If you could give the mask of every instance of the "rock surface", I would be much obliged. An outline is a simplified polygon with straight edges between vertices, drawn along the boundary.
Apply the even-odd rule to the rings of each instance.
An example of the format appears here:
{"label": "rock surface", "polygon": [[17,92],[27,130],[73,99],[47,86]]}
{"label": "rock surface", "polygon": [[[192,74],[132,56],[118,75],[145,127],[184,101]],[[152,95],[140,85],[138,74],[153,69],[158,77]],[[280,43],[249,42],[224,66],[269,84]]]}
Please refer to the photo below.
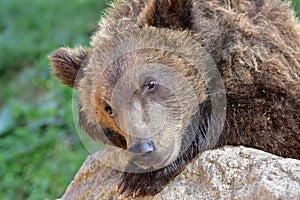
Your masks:
{"label": "rock surface", "polygon": [[[277,199],[300,200],[300,160],[279,157],[256,149],[248,148],[242,146],[238,147],[226,146],[222,148],[205,152],[195,160],[162,191],[153,197],[136,198],[139,200],[149,199],[150,200],[196,200],[223,199],[234,199],[238,200],[243,199]],[[79,171],[63,196],[62,200],[91,199],[112,200],[119,199],[116,187],[121,173],[107,168],[92,156],[89,156]],[[100,156],[99,152],[93,156]]]}

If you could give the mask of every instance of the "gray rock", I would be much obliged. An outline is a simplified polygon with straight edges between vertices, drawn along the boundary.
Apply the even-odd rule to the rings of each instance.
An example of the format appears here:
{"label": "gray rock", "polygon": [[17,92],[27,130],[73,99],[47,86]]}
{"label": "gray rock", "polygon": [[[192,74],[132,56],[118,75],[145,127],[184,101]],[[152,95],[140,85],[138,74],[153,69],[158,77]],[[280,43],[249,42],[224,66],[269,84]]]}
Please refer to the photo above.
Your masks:
{"label": "gray rock", "polygon": [[[300,160],[279,157],[256,149],[248,148],[242,146],[237,147],[226,146],[222,148],[205,152],[195,160],[162,191],[154,197],[136,198],[140,200],[148,199],[157,200],[183,200],[234,199],[238,200],[243,199],[277,199],[300,200]],[[92,156],[89,156],[79,171],[61,199],[122,199],[118,194],[116,188],[121,173],[107,168]],[[101,156],[100,152],[93,156]]]}

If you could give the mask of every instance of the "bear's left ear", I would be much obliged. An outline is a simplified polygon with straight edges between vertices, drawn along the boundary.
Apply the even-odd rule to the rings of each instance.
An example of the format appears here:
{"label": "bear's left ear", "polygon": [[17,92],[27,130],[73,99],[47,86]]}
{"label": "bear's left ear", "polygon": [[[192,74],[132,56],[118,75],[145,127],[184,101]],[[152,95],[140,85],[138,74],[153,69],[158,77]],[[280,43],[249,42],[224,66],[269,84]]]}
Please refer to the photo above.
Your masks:
{"label": "bear's left ear", "polygon": [[53,72],[62,83],[69,86],[70,87],[74,87],[74,84],[78,73],[81,66],[82,66],[83,62],[87,57],[89,54],[90,50],[82,47],[72,49],[68,48],[62,48],[58,49],[51,54],[49,56],[50,61],[53,68]]}
{"label": "bear's left ear", "polygon": [[192,4],[192,0],[149,0],[145,8],[139,17],[138,25],[141,26],[147,25],[151,26],[169,28],[182,30],[185,29],[190,28],[191,24],[191,16]]}

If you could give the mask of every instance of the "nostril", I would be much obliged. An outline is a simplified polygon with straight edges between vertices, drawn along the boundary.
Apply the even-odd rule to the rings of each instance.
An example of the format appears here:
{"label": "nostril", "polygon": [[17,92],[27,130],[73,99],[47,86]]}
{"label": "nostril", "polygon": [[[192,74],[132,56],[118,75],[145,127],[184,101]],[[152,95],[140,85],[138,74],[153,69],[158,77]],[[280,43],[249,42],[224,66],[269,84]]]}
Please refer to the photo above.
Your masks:
{"label": "nostril", "polygon": [[151,142],[144,142],[138,143],[128,148],[128,152],[129,151],[133,153],[151,153],[155,151],[155,145],[153,141],[149,141]]}

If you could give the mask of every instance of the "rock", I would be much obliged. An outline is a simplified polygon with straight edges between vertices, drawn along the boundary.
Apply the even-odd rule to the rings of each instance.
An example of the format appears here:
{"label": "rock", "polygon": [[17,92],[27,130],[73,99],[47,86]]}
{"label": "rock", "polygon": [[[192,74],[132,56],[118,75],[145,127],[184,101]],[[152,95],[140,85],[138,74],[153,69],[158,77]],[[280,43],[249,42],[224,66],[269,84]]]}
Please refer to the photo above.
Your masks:
{"label": "rock", "polygon": [[[139,200],[189,200],[230,199],[234,199],[238,200],[243,199],[284,199],[295,200],[300,199],[300,160],[279,157],[262,151],[241,146],[238,147],[226,146],[222,148],[205,152],[191,163],[187,167],[184,171],[168,184],[166,188],[154,197],[136,198]],[[89,199],[108,199],[113,200],[119,198],[116,186],[120,177],[121,173],[106,167],[93,157],[101,156],[101,153],[97,153],[92,156],[89,156],[79,171],[63,196],[62,200]]]}

